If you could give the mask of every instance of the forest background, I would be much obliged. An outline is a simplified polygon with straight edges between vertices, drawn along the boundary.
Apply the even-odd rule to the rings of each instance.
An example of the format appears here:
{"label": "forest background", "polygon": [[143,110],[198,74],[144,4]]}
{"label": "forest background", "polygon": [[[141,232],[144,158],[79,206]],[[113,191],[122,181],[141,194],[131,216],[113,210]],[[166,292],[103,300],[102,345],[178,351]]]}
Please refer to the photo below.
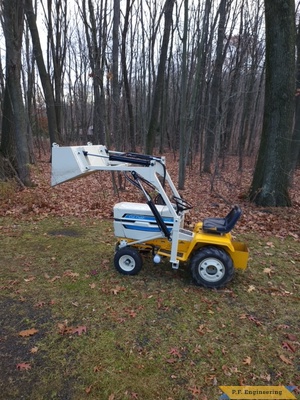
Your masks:
{"label": "forest background", "polygon": [[184,189],[187,165],[199,164],[199,172],[218,174],[229,155],[238,156],[238,169],[242,170],[246,156],[257,160],[252,182],[248,190],[249,199],[257,204],[268,206],[282,206],[291,205],[289,190],[299,158],[299,122],[297,81],[299,42],[297,11],[299,5],[292,0],[284,1],[220,0],[188,1],[88,0],[69,2],[62,0],[50,0],[43,2],[2,0],[2,20],[5,60],[1,59],[0,76],[2,130],[1,137],[1,179],[14,175],[23,185],[31,186],[30,165],[36,161],[36,150],[50,152],[47,142],[63,144],[94,142],[106,144],[110,148],[134,151],[138,149],[161,154],[167,151],[179,154],[178,187]]}

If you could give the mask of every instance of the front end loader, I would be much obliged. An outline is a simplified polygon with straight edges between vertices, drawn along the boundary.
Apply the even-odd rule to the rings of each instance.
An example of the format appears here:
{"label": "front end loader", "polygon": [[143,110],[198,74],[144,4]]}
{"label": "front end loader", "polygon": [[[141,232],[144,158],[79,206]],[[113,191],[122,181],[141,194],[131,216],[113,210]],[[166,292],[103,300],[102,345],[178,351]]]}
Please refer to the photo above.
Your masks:
{"label": "front end loader", "polygon": [[186,229],[184,225],[185,213],[192,208],[190,203],[182,198],[178,192],[166,168],[165,158],[136,153],[109,151],[104,145],[68,146],[61,147],[54,143],[52,150],[52,162],[51,185],[55,186],[64,182],[86,176],[97,171],[116,171],[123,172],[127,180],[142,193],[145,199],[145,203],[129,202],[120,202],[114,205],[113,209],[116,244],[114,259],[115,268],[121,273],[127,275],[135,275],[139,273],[143,264],[142,254],[146,252],[152,254],[154,263],[159,263],[162,258],[168,258],[173,269],[178,269],[180,263],[188,263],[195,284],[210,288],[220,288],[226,285],[233,277],[236,269],[246,270],[249,253],[246,244],[232,239],[231,232],[241,215],[241,209],[235,205],[224,218],[207,218],[200,222],[196,223],[193,230]]}

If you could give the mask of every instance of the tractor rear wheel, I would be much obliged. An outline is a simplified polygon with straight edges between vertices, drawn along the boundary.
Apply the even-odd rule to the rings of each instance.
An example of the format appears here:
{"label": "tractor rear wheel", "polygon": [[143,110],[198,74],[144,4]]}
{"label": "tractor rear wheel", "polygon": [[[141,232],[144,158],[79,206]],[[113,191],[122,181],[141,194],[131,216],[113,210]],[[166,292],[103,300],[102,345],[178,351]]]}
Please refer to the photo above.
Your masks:
{"label": "tractor rear wheel", "polygon": [[142,267],[143,261],[139,251],[131,247],[125,246],[127,247],[123,247],[116,251],[114,258],[114,264],[117,271],[125,275],[135,275],[139,273]]}
{"label": "tractor rear wheel", "polygon": [[203,286],[209,288],[220,288],[226,285],[233,278],[234,274],[234,268],[232,260],[225,250],[215,247],[211,246],[207,246],[202,248],[195,253],[191,260],[190,266],[192,275],[196,285]]}

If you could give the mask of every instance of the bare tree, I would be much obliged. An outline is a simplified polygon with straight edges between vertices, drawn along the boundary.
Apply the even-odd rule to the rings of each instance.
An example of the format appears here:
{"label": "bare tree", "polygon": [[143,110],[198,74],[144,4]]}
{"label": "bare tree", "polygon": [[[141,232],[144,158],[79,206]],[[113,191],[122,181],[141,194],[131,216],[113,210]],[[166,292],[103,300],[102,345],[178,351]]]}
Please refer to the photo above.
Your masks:
{"label": "bare tree", "polygon": [[25,108],[27,116],[26,130],[27,132],[27,139],[30,151],[29,152],[31,164],[35,162],[33,141],[32,128],[35,124],[33,109],[35,93],[35,62],[31,46],[30,34],[27,22],[25,24],[24,34],[25,50],[23,56],[25,67],[22,68],[23,81],[23,88],[25,103]]}
{"label": "bare tree", "polygon": [[105,143],[105,103],[104,76],[106,57],[105,53],[107,44],[107,13],[108,7],[107,0],[102,0],[95,6],[93,0],[82,0],[82,8],[80,9],[84,25],[89,57],[91,71],[90,76],[93,81],[94,104],[93,117],[93,135],[96,143]]}
{"label": "bare tree", "polygon": [[180,152],[179,167],[179,176],[178,185],[179,189],[184,189],[185,176],[186,156],[185,158],[186,150],[186,129],[187,107],[186,109],[187,101],[187,46],[188,24],[189,13],[188,10],[188,0],[184,0],[184,23],[182,43],[183,47],[182,54],[181,81],[181,96],[180,119],[180,144],[179,148]]}
{"label": "bare tree", "polygon": [[75,23],[73,35],[74,39],[71,46],[68,47],[68,67],[66,73],[68,81],[68,85],[67,100],[64,106],[65,110],[64,120],[68,122],[65,125],[67,132],[67,141],[76,141],[80,140],[84,143],[89,142],[88,134],[92,133],[89,127],[93,125],[92,118],[92,110],[91,95],[92,89],[91,80],[89,77],[89,58],[86,42],[79,21],[75,15]]}
{"label": "bare tree", "polygon": [[151,114],[148,131],[146,139],[146,152],[152,154],[155,143],[155,139],[157,132],[159,128],[158,120],[161,101],[164,85],[165,66],[166,64],[168,48],[171,27],[172,21],[172,16],[173,8],[175,0],[166,0],[164,7],[165,23],[162,43],[160,57],[157,74],[154,92],[153,97]]}
{"label": "bare tree", "polygon": [[[214,65],[214,69],[211,86],[209,113],[205,143],[205,152],[203,170],[205,172],[211,172],[211,164],[215,150],[215,144],[219,145],[220,135],[220,131],[222,128],[222,101],[221,97],[222,79],[222,72],[223,64],[226,52],[224,48],[225,33],[226,15],[231,2],[231,0],[221,0],[218,11],[219,17],[218,34],[216,48],[216,57]],[[229,42],[227,39],[227,46]]]}
{"label": "bare tree", "polygon": [[38,30],[37,26],[36,17],[36,13],[33,7],[32,0],[25,0],[25,10],[27,22],[30,30],[33,48],[34,55],[37,65],[45,98],[50,141],[51,145],[53,142],[60,141],[58,135],[57,122],[55,110],[55,104],[53,90],[51,83],[50,77],[46,69]]}
{"label": "bare tree", "polygon": [[119,71],[119,39],[120,17],[120,0],[114,0],[113,30],[113,34],[112,55],[112,109],[112,119],[113,135],[115,139],[116,147],[119,148],[120,146],[120,127],[119,120],[120,94]]}
{"label": "bare tree", "polygon": [[48,55],[48,71],[51,71],[51,65],[53,69],[53,90],[54,96],[57,127],[58,135],[62,138],[62,127],[63,121],[62,114],[63,108],[62,101],[63,103],[64,80],[65,62],[68,39],[67,38],[68,23],[67,18],[67,8],[68,0],[47,0],[47,11],[46,15],[47,25]]}
{"label": "bare tree", "polygon": [[2,4],[3,20],[3,26],[5,38],[6,50],[6,77],[3,110],[2,132],[1,145],[1,152],[9,161],[12,167],[16,170],[21,181],[25,185],[31,185],[29,165],[29,151],[26,133],[26,119],[21,84],[21,52],[24,23],[24,2],[16,0],[3,0]]}
{"label": "bare tree", "polygon": [[[195,25],[197,29],[194,46],[195,50],[194,59],[191,63],[190,80],[190,85],[191,89],[189,99],[188,107],[189,113],[187,121],[185,158],[187,163],[189,159],[188,155],[192,155],[199,149],[199,145],[202,144],[204,125],[202,121],[205,120],[205,115],[206,101],[205,97],[207,93],[206,86],[207,70],[207,66],[209,63],[209,55],[212,45],[213,32],[215,28],[217,20],[215,19],[211,24],[210,20],[212,4],[212,0],[205,0],[204,10],[201,13],[198,9]],[[201,145],[200,154],[204,151]],[[209,30],[211,27],[211,35],[209,35]]]}
{"label": "bare tree", "polygon": [[128,76],[128,72],[126,60],[126,40],[129,24],[130,11],[134,0],[127,0],[126,4],[126,8],[124,21],[124,25],[122,33],[122,45],[121,56],[123,76],[126,101],[127,108],[129,120],[129,137],[130,147],[132,151],[135,151],[135,133],[134,122],[133,107],[131,97],[131,90]]}

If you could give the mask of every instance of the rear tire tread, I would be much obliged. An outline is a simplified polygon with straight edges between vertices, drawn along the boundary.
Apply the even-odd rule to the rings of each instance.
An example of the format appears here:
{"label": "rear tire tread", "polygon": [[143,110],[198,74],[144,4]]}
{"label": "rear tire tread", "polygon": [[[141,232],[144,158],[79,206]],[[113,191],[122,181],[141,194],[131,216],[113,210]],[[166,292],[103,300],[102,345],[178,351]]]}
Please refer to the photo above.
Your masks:
{"label": "rear tire tread", "polygon": [[[231,258],[226,252],[226,251],[220,248],[212,246],[208,246],[202,248],[195,253],[191,260],[190,266],[192,277],[196,285],[205,287],[206,288],[221,288],[225,286],[233,279],[235,271],[233,263]],[[198,269],[199,265],[205,258],[215,258],[220,261],[224,265],[225,271],[225,275],[219,280],[221,281],[211,282],[207,281],[200,276]]]}

